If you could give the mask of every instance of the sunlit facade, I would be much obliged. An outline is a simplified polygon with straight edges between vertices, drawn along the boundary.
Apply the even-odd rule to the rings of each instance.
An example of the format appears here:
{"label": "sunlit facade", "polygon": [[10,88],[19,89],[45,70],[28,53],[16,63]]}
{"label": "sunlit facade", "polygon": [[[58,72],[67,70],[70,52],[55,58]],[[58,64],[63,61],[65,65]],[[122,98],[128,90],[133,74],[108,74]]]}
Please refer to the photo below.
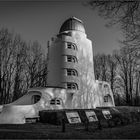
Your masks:
{"label": "sunlit facade", "polygon": [[26,123],[26,118],[35,118],[39,116],[39,111],[46,110],[51,110],[74,109],[92,109],[98,107],[110,107],[115,106],[112,92],[110,86],[107,82],[99,81],[95,80],[94,71],[92,43],[87,37],[84,26],[83,27],[83,22],[76,18],[72,17],[65,21],[61,27],[59,34],[55,37],[51,39],[48,44],[48,61],[47,63],[48,67],[47,87],[29,89],[27,94],[26,94],[17,100],[12,103],[6,105],[0,106],[0,123],[6,124],[19,124]]}
{"label": "sunlit facade", "polygon": [[[97,91],[98,85],[97,81],[95,81],[94,71],[93,54],[93,49],[91,40],[88,39],[85,30],[84,26],[82,21],[74,17],[67,19],[64,23],[63,23],[61,27],[58,35],[50,40],[48,44],[48,73],[47,82],[48,86],[55,86],[62,87],[67,89],[67,103],[66,107],[71,108],[91,108],[102,105],[99,103],[99,99],[95,100],[97,95],[97,99],[100,91]],[[112,104],[114,107],[114,101],[112,95]]]}

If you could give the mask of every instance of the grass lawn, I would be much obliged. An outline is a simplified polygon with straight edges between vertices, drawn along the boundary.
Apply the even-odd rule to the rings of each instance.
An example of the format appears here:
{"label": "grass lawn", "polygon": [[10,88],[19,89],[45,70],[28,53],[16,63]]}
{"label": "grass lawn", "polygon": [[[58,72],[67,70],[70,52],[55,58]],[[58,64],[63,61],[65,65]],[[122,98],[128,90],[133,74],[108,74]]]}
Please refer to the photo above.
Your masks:
{"label": "grass lawn", "polygon": [[43,124],[39,123],[33,124],[12,125],[5,125],[0,124],[0,138],[3,139],[69,139],[92,139],[113,139],[111,138],[118,139],[131,139],[140,139],[140,122],[135,122],[135,123],[123,126],[119,125],[112,128],[102,128],[102,130],[99,130],[90,126],[88,131],[85,130],[84,126],[71,126],[67,125],[66,128],[66,132],[62,132],[62,130],[61,126],[57,126],[48,124]]}

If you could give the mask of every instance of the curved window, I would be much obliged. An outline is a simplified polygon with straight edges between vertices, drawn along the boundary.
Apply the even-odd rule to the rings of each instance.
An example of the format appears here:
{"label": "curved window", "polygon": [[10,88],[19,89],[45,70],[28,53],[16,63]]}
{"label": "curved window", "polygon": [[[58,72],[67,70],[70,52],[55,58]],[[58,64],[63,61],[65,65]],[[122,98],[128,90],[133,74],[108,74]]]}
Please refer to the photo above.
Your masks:
{"label": "curved window", "polygon": [[70,82],[68,83],[67,84],[67,89],[78,89],[78,87],[77,83],[74,83]]}
{"label": "curved window", "polygon": [[73,69],[66,69],[68,77],[69,76],[78,76],[78,74],[77,70]]}
{"label": "curved window", "polygon": [[57,99],[56,102],[57,105],[60,105],[61,104],[59,99]]}
{"label": "curved window", "polygon": [[69,42],[67,42],[67,48],[70,49],[77,50],[77,46],[73,43]]}
{"label": "curved window", "polygon": [[36,103],[40,100],[41,96],[39,95],[33,95],[32,99],[33,97],[33,102]]}
{"label": "curved window", "polygon": [[77,58],[76,57],[71,55],[67,55],[67,62],[73,62],[74,63],[78,62]]}

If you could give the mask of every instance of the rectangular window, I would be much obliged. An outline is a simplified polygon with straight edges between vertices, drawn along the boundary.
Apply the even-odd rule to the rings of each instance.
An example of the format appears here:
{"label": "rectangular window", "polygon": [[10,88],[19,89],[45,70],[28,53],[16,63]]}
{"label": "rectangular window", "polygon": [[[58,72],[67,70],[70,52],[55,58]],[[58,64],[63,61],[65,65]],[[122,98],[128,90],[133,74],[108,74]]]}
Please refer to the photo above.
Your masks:
{"label": "rectangular window", "polygon": [[55,105],[55,100],[53,98],[50,102],[51,105]]}
{"label": "rectangular window", "polygon": [[72,74],[70,69],[67,69],[67,75],[69,76],[73,75]]}
{"label": "rectangular window", "polygon": [[60,105],[60,100],[56,100],[56,104],[59,105]]}
{"label": "rectangular window", "polygon": [[67,43],[67,47],[68,49],[72,49],[72,45],[69,43]]}
{"label": "rectangular window", "polygon": [[67,42],[67,48],[70,49],[77,50],[77,48],[76,44],[69,42]]}
{"label": "rectangular window", "polygon": [[67,89],[72,89],[72,84],[71,83],[67,83]]}
{"label": "rectangular window", "polygon": [[74,56],[69,55],[68,57],[67,55],[67,62],[71,62],[75,63],[78,62],[77,58]]}
{"label": "rectangular window", "polygon": [[67,56],[67,62],[72,62],[72,57],[71,56]]}

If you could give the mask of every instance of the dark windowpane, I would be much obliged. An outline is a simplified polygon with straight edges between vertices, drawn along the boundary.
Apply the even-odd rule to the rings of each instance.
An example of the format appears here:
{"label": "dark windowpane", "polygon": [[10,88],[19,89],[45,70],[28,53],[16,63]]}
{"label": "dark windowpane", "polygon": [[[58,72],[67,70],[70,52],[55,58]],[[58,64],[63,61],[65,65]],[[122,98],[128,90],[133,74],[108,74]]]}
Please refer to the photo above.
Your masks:
{"label": "dark windowpane", "polygon": [[72,62],[72,57],[71,56],[67,56],[67,62]]}
{"label": "dark windowpane", "polygon": [[60,100],[56,100],[56,104],[59,105],[60,105]]}
{"label": "dark windowpane", "polygon": [[104,96],[104,102],[108,102],[108,96]]}
{"label": "dark windowpane", "polygon": [[67,69],[67,75],[69,76],[73,75],[71,76],[78,76],[78,72],[74,69]]}
{"label": "dark windowpane", "polygon": [[74,62],[74,63],[78,62],[76,57],[74,56],[67,56],[67,62]]}
{"label": "dark windowpane", "polygon": [[39,95],[34,95],[34,103],[36,103],[40,100],[41,96]]}
{"label": "dark windowpane", "polygon": [[71,76],[71,70],[69,69],[67,69],[67,75],[70,76]]}
{"label": "dark windowpane", "polygon": [[75,83],[67,83],[67,89],[78,89],[78,85]]}
{"label": "dark windowpane", "polygon": [[67,48],[70,49],[77,50],[77,46],[75,44],[68,42],[67,44]]}
{"label": "dark windowpane", "polygon": [[59,99],[52,99],[50,102],[51,105],[60,105],[61,103]]}
{"label": "dark windowpane", "polygon": [[72,45],[69,43],[68,42],[67,47],[68,49],[72,49]]}
{"label": "dark windowpane", "polygon": [[51,105],[55,105],[55,99],[52,99],[50,102]]}

